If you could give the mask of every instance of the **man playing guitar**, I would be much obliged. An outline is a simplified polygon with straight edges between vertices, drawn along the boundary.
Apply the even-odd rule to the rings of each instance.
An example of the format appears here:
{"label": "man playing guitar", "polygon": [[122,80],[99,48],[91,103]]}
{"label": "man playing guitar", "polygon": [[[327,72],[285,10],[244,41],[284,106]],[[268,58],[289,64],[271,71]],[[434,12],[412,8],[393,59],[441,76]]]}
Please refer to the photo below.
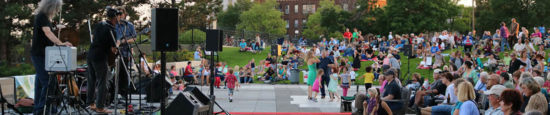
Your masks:
{"label": "man playing guitar", "polygon": [[115,26],[119,21],[117,14],[121,14],[117,9],[107,8],[107,14],[108,20],[103,21],[96,25],[93,34],[93,42],[90,46],[87,59],[87,63],[89,67],[88,83],[88,87],[87,104],[89,104],[90,108],[98,113],[111,113],[113,112],[105,109],[106,104],[107,78],[110,75],[108,63],[108,55],[112,52],[117,52],[116,48],[119,44],[114,42]]}
{"label": "man playing guitar", "polygon": [[120,70],[119,75],[120,80],[119,81],[120,94],[124,97],[134,89],[128,87],[130,82],[130,75],[124,70],[129,70],[130,67],[132,67],[131,64],[132,49],[129,45],[135,42],[136,34],[134,27],[132,23],[125,20],[127,15],[126,11],[124,6],[120,6],[122,7],[117,8],[121,15],[117,15],[120,20],[119,20],[118,24],[116,24],[115,28],[116,32],[117,42],[120,43],[121,53],[123,59],[124,60],[119,62],[120,64],[118,65],[124,65],[122,64],[124,61],[125,65],[129,68],[124,68],[124,66],[119,66]]}

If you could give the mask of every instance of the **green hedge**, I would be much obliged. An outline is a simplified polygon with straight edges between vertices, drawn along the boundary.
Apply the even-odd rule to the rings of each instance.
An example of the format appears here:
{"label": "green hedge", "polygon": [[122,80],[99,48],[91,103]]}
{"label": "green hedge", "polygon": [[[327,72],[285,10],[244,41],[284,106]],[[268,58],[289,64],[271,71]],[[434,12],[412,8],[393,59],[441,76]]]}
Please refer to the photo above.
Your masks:
{"label": "green hedge", "polygon": [[[166,60],[167,62],[184,61],[193,60],[193,51],[190,51],[186,49],[183,49],[176,52],[166,52]],[[159,59],[160,61],[160,52],[155,52],[155,55],[158,61]],[[152,56],[153,55],[147,55],[150,57],[147,59],[153,59]],[[156,62],[156,60],[154,61],[151,62]],[[152,61],[148,61],[150,62]]]}
{"label": "green hedge", "polygon": [[32,64],[23,64],[7,65],[6,63],[2,63],[1,65],[0,63],[0,77],[14,76],[19,75],[26,75],[35,74],[35,70]]}
{"label": "green hedge", "polygon": [[[188,30],[186,31],[181,35],[180,35],[178,39],[180,44],[190,44],[194,43],[195,44],[199,44],[204,42],[206,38],[206,33],[198,29],[193,29],[193,32],[192,30]],[[194,39],[191,39],[192,38]]]}

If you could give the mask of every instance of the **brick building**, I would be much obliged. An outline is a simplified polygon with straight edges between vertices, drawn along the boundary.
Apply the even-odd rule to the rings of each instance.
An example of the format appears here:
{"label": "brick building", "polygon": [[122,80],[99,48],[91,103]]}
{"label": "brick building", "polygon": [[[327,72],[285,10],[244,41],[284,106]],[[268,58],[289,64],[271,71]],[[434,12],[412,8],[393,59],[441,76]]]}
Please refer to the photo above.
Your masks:
{"label": "brick building", "polygon": [[[297,36],[299,36],[305,26],[307,21],[307,17],[311,14],[315,13],[315,12],[319,6],[319,2],[322,0],[278,0],[276,1],[280,4],[278,8],[283,14],[282,18],[287,22],[286,29],[287,27],[287,34],[289,38],[294,38],[295,34],[295,31],[298,30],[298,32]],[[344,10],[349,11],[353,10],[356,2],[356,0],[334,0],[336,4],[340,6]]]}

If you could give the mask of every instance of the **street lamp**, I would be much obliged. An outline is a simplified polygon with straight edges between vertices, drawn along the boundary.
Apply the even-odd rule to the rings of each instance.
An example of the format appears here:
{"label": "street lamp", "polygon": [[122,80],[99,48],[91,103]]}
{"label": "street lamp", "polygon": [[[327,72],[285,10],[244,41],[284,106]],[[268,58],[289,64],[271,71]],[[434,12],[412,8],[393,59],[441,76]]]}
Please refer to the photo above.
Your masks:
{"label": "street lamp", "polygon": [[294,32],[295,34],[295,38],[297,38],[298,33],[299,35],[299,30],[295,30]]}

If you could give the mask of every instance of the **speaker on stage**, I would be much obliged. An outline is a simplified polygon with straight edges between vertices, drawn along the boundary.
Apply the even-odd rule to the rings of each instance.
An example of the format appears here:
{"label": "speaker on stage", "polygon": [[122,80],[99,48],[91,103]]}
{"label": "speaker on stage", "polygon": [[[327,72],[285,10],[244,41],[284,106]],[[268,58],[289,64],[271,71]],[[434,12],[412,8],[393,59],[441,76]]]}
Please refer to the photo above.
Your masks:
{"label": "speaker on stage", "polygon": [[[169,80],[168,82],[166,77],[162,77],[158,74],[157,73],[150,84],[149,82],[149,86],[151,87],[148,87],[146,93],[147,93],[147,97],[146,98],[147,102],[160,102],[162,98],[166,98],[169,94],[168,93],[168,89],[172,86],[170,81]],[[163,90],[162,83],[162,82],[166,82],[164,83],[165,85]],[[161,93],[164,93],[164,97],[162,97]]]}
{"label": "speaker on stage", "polygon": [[152,23],[151,27],[152,29],[151,38],[151,42],[152,50],[155,51],[177,51],[179,47],[178,42],[178,11],[177,9],[169,8],[154,8],[151,13],[152,19]]}
{"label": "speaker on stage", "polygon": [[199,90],[195,87],[189,87],[186,88],[183,92],[179,93],[175,99],[169,104],[166,110],[168,115],[175,115],[179,114],[186,115],[209,115],[209,111],[210,99],[207,97]]}
{"label": "speaker on stage", "polygon": [[223,31],[221,30],[206,30],[206,51],[222,51],[223,49],[222,44],[223,46]]}

